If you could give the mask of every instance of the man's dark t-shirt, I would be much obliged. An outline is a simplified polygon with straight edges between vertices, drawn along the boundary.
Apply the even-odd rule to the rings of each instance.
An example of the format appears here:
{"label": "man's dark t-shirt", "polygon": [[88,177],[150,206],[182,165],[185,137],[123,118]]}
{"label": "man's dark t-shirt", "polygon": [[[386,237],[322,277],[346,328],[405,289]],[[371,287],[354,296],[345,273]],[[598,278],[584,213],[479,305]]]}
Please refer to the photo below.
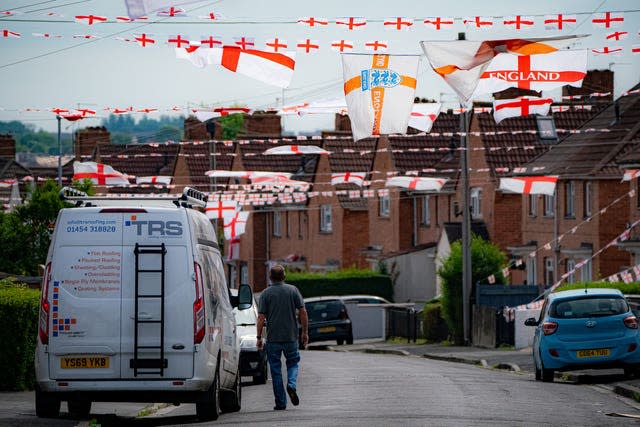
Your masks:
{"label": "man's dark t-shirt", "polygon": [[295,286],[281,282],[272,284],[272,285],[262,292],[259,301],[259,313],[265,315],[267,323],[267,342],[290,342],[298,340],[298,329],[296,315],[296,310],[304,307],[303,299],[299,291]]}

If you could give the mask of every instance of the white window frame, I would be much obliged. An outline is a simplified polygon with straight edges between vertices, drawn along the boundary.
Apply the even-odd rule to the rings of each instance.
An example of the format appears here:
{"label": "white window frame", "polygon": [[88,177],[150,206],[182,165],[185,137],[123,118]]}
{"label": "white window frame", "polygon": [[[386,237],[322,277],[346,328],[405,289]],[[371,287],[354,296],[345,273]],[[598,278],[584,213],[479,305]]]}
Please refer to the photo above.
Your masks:
{"label": "white window frame", "polygon": [[547,217],[554,217],[555,215],[555,195],[544,195],[544,216]]}
{"label": "white window frame", "polygon": [[581,271],[581,281],[584,282],[588,282],[592,281],[592,264],[591,260],[587,260],[587,262],[582,266]]}
{"label": "white window frame", "polygon": [[332,205],[321,205],[320,214],[320,231],[327,233],[332,232]]}
{"label": "white window frame", "polygon": [[281,237],[281,224],[282,220],[280,211],[274,211],[273,214],[273,236],[277,237]]}
{"label": "white window frame", "polygon": [[527,257],[526,263],[527,279],[527,284],[532,285],[536,285],[537,283],[536,261],[536,257]]}
{"label": "white window frame", "polygon": [[478,218],[482,217],[482,205],[481,207],[482,199],[482,188],[472,188],[470,194],[471,214],[473,218]]}
{"label": "white window frame", "polygon": [[430,196],[425,194],[422,198],[422,209],[421,224],[427,226],[429,226],[431,222],[430,207]]}
{"label": "white window frame", "polygon": [[586,181],[584,184],[584,217],[586,218],[591,216],[593,211],[592,210],[592,199],[593,201],[592,192],[593,187],[591,181]]}
{"label": "white window frame", "polygon": [[390,215],[390,200],[389,195],[382,195],[384,196],[379,196],[379,216],[382,217],[388,218]]}
{"label": "white window frame", "polygon": [[544,260],[544,278],[545,282],[544,284],[545,286],[549,286],[554,284],[554,272],[555,268],[554,263],[554,257],[545,257]]}
{"label": "white window frame", "polygon": [[575,186],[573,181],[567,181],[564,186],[565,192],[565,217],[571,218],[575,218]]}
{"label": "white window frame", "polygon": [[536,194],[530,194],[529,197],[529,216],[532,217],[536,217],[537,215],[538,195]]}
{"label": "white window frame", "polygon": [[[568,258],[566,261],[566,272],[568,273],[573,270],[575,269],[576,263],[574,259]],[[571,284],[576,282],[575,281],[576,277],[575,272],[570,274],[569,274],[566,279],[567,283]]]}

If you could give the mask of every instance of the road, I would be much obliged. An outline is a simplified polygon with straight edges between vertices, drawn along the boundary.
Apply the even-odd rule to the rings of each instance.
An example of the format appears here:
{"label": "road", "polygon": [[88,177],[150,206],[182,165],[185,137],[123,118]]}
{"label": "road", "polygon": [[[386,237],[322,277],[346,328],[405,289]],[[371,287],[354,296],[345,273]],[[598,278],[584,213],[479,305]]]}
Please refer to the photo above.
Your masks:
{"label": "road", "polygon": [[[341,352],[304,351],[299,382],[300,406],[277,412],[272,410],[274,404],[270,381],[265,385],[246,385],[243,389],[242,412],[222,415],[217,422],[198,423],[193,405],[170,406],[142,419],[131,417],[136,411],[128,404],[95,404],[92,415],[103,427],[127,425],[144,427],[151,426],[197,425],[336,426],[354,425],[373,426],[405,425],[414,426],[542,426],[563,426],[567,425],[598,426],[637,425],[638,420],[607,415],[612,413],[640,415],[640,405],[615,395],[600,385],[578,385],[566,383],[543,383],[534,381],[533,376],[415,357]],[[0,425],[77,425],[71,420],[37,420],[32,409],[17,405],[22,413],[9,424],[4,411],[0,411]],[[113,415],[114,408],[118,408],[118,415]]]}

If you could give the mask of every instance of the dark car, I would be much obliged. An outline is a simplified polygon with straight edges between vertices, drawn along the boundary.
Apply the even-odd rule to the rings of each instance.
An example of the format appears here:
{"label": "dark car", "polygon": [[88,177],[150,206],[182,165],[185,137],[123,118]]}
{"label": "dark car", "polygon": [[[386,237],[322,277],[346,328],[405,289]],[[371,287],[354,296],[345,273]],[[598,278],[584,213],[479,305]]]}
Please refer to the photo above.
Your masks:
{"label": "dark car", "polygon": [[309,322],[308,326],[309,342],[313,342],[335,340],[338,345],[353,343],[353,337],[352,324],[350,319],[344,302],[338,297],[313,297],[304,300]]}

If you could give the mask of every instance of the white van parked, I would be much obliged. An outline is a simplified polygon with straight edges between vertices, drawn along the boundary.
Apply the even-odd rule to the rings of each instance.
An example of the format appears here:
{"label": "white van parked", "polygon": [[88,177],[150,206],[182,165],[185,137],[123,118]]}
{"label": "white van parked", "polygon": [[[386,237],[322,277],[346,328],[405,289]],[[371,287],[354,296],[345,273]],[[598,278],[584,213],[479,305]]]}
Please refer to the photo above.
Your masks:
{"label": "white van parked", "polygon": [[92,197],[72,189],[63,189],[61,196],[79,207],[63,209],[59,213],[48,254],[41,292],[39,335],[36,351],[36,412],[39,417],[59,416],[61,401],[66,401],[70,413],[77,417],[89,416],[92,401],[110,401],[195,403],[198,417],[206,420],[217,419],[221,412],[240,411],[241,391],[239,357],[233,308],[246,309],[251,307],[253,297],[249,285],[242,285],[236,297],[230,297],[214,227],[204,214],[192,207],[206,205],[206,194],[186,187],[183,194],[172,199],[137,196],[124,198]]}

